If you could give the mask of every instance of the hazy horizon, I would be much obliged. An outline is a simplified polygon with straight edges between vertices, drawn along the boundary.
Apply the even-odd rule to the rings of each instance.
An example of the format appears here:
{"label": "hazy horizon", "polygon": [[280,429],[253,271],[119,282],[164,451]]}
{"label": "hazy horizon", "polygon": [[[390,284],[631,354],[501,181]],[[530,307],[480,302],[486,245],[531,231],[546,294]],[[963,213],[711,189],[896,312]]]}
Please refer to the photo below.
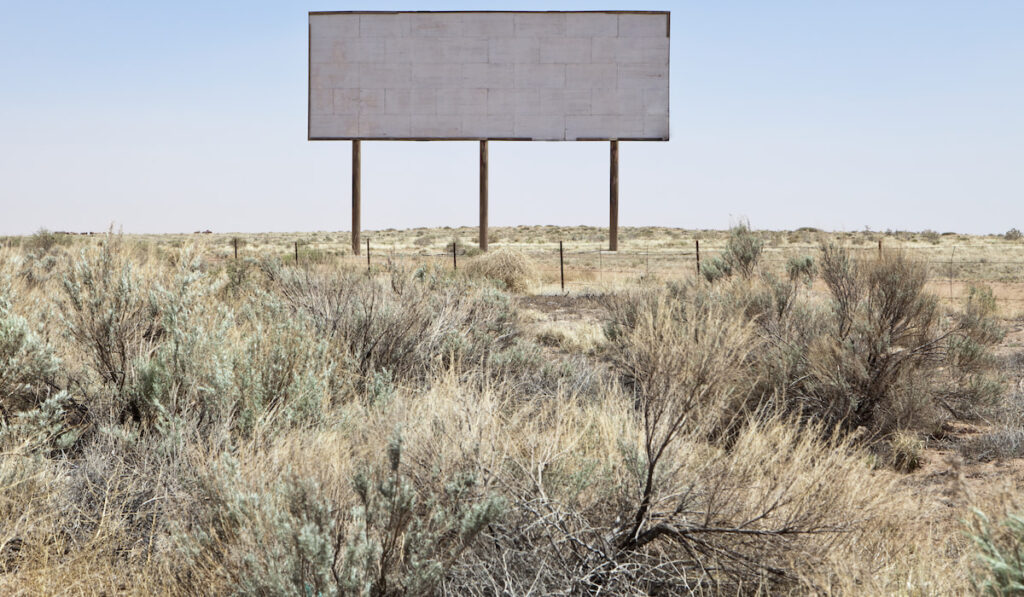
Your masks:
{"label": "hazy horizon", "polygon": [[[662,2],[620,8],[671,11],[671,142],[622,142],[620,152],[620,225],[719,230],[744,217],[757,229],[900,230],[993,234],[1024,226],[1024,4],[1006,0],[981,3],[912,1],[895,4],[878,1],[833,6],[807,1],[714,3]],[[0,202],[0,234],[30,234],[39,229],[104,232],[111,224],[127,233],[338,231],[349,228],[349,143],[306,141],[308,11],[382,9],[381,5],[182,2],[167,10],[145,4],[57,2],[8,6],[0,30]],[[474,226],[477,218],[476,142],[363,142],[362,219],[365,230]],[[608,226],[608,143],[490,143],[490,221],[492,225]],[[614,8],[582,2],[517,2],[494,7],[503,10],[588,10]],[[388,10],[451,10],[491,8],[464,2],[392,2]]]}

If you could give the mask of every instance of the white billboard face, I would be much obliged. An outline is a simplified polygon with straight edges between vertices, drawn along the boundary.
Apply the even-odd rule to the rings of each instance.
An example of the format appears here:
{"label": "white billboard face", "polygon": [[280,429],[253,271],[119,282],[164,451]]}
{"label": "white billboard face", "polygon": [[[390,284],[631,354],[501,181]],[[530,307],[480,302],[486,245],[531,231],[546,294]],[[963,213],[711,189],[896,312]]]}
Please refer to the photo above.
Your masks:
{"label": "white billboard face", "polygon": [[665,12],[403,12],[389,13],[350,12],[346,13],[310,13],[308,138],[312,140],[375,139],[406,140],[669,140],[669,14]]}

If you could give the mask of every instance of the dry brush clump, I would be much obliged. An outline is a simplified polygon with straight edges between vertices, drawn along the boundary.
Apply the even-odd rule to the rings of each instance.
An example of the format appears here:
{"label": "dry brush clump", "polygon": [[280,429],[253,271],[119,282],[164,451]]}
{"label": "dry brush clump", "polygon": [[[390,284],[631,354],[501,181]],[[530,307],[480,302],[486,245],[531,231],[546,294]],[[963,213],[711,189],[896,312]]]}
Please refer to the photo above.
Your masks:
{"label": "dry brush clump", "polygon": [[471,276],[487,279],[500,283],[506,291],[521,293],[531,291],[538,283],[537,267],[531,258],[521,252],[502,248],[477,257],[469,261],[464,270]]}
{"label": "dry brush clump", "polygon": [[[1003,337],[994,316],[995,304],[989,289],[972,289],[965,307],[954,311],[940,307],[937,297],[926,290],[928,266],[899,252],[888,252],[878,259],[856,260],[841,246],[827,242],[820,247],[817,263],[810,257],[791,259],[787,266],[789,281],[779,279],[767,271],[738,278],[715,278],[711,286],[689,282],[669,288],[670,300],[687,305],[718,303],[754,327],[748,370],[756,374],[752,390],[745,401],[752,409],[794,414],[851,430],[862,428],[873,435],[886,435],[901,429],[929,431],[948,415],[962,418],[983,411],[999,400],[1003,390],[990,349]],[[612,319],[617,325],[635,328],[637,315],[631,312],[646,303],[630,299],[626,305],[613,309]],[[819,271],[828,293],[823,299],[802,290]]]}

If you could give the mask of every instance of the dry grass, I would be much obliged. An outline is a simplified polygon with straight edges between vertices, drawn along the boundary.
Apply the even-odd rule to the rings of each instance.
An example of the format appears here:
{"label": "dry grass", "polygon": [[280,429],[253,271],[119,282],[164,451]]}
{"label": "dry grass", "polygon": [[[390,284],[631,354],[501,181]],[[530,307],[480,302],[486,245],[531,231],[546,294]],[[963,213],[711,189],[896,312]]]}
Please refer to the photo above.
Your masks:
{"label": "dry grass", "polygon": [[[634,274],[591,282],[603,297],[514,295],[549,288],[550,274],[521,249],[548,251],[560,237],[598,246],[601,229],[523,227],[498,230],[498,252],[459,261],[460,276],[429,254],[470,230],[383,231],[374,238],[428,253],[410,264],[378,254],[372,270],[342,254],[343,234],[308,234],[300,268],[281,259],[292,248],[286,235],[244,235],[239,262],[227,261],[220,237],[94,237],[0,248],[0,490],[0,590],[5,594],[617,594],[967,594],[985,573],[964,524],[975,506],[997,521],[1018,510],[1010,498],[1024,482],[1019,450],[1019,361],[1013,333],[999,348],[1012,354],[990,359],[993,314],[987,307],[938,308],[927,295],[927,280],[887,282],[883,262],[853,277],[848,319],[839,313],[836,297],[777,272],[772,256],[815,254],[819,232],[760,233],[765,252],[746,277],[706,284],[689,271],[667,287],[646,277],[645,257],[628,254]],[[942,346],[897,376],[886,403],[852,425],[834,425],[844,416],[813,406],[872,376],[872,364],[932,340]],[[726,246],[727,233],[648,229],[625,230],[624,243],[666,253],[688,247],[697,233],[709,251]],[[976,244],[978,253],[1016,250],[1003,238],[966,239],[908,234],[898,242],[938,251],[950,243]],[[935,411],[944,425],[958,422],[954,410],[981,426],[987,416],[1004,424],[957,445],[954,432],[936,440]],[[974,398],[994,367],[1009,390],[983,405]],[[832,237],[873,252],[876,236],[897,243],[898,234],[848,233]],[[572,256],[574,266],[600,278],[596,254]],[[875,347],[879,358],[869,363],[843,342]],[[879,345],[875,327],[910,326]],[[903,416],[924,404],[929,417]],[[483,280],[501,280],[508,292]]]}
{"label": "dry grass", "polygon": [[537,278],[536,267],[530,258],[521,252],[505,249],[499,249],[470,261],[464,270],[471,276],[484,278],[496,281],[502,284],[505,289],[511,292],[522,293],[530,292],[537,284]]}

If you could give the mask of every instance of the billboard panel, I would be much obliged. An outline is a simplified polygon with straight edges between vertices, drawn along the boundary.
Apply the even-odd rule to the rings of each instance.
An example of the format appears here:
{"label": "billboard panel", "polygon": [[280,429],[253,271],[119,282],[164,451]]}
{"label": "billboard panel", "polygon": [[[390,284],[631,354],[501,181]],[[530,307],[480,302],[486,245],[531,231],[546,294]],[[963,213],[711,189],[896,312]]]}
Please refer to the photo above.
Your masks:
{"label": "billboard panel", "polygon": [[383,139],[398,140],[669,140],[669,12],[614,12],[313,12],[309,14],[309,86],[308,137],[312,140]]}

